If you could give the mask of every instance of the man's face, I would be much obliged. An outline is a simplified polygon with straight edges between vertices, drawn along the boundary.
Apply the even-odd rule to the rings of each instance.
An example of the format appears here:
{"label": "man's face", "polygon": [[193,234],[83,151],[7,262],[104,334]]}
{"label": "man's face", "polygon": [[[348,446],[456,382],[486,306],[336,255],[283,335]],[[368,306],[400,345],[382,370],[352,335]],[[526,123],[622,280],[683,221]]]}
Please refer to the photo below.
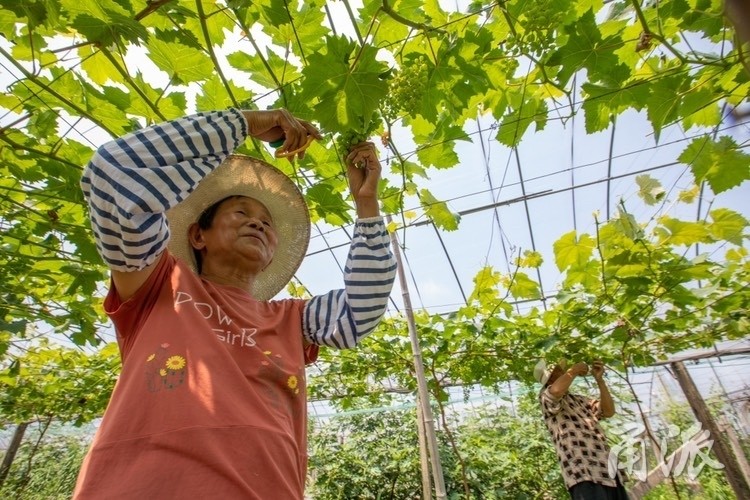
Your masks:
{"label": "man's face", "polygon": [[219,205],[209,229],[199,229],[196,224],[191,227],[191,244],[202,253],[203,267],[213,259],[232,262],[244,268],[248,268],[255,272],[259,272],[267,267],[272,261],[278,242],[277,235],[269,212],[263,204],[252,198],[236,196],[226,199]]}

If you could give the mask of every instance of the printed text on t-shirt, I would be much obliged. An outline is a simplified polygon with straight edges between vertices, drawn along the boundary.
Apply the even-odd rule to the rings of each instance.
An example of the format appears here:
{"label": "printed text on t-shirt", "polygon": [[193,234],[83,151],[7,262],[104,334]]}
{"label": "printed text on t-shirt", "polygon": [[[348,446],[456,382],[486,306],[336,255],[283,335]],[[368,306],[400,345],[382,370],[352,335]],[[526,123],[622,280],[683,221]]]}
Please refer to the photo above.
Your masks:
{"label": "printed text on t-shirt", "polygon": [[246,347],[254,347],[256,343],[253,337],[257,334],[257,328],[249,328],[233,326],[233,320],[217,305],[196,301],[189,293],[177,291],[175,298],[175,306],[185,304],[192,303],[193,308],[205,319],[215,318],[218,322],[218,327],[211,328],[219,340],[233,346]]}

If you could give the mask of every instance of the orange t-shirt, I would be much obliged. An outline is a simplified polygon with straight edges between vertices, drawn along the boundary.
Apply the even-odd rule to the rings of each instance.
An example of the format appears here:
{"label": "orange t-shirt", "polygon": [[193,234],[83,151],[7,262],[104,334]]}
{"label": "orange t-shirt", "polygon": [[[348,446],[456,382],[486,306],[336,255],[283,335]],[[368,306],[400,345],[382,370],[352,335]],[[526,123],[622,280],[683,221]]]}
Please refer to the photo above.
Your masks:
{"label": "orange t-shirt", "polygon": [[105,308],[115,326],[122,359],[122,372],[78,478],[74,499],[220,498],[225,499],[303,499],[307,462],[305,365],[317,358],[317,346],[303,347],[302,326],[303,300],[257,301],[241,289],[213,284],[195,275],[184,263],[165,252],[150,278],[133,297],[123,303],[112,288],[105,301]]}

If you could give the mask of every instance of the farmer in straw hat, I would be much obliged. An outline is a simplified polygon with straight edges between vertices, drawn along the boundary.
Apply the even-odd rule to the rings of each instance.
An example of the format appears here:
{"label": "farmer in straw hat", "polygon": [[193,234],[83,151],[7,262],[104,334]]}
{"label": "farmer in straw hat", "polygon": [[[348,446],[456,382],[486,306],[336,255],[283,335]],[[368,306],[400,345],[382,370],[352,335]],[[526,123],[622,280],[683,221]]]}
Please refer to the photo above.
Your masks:
{"label": "farmer in straw hat", "polygon": [[[598,421],[615,415],[615,407],[603,376],[605,367],[601,361],[593,362],[591,368],[583,361],[568,367],[565,360],[561,360],[550,369],[543,360],[534,367],[534,378],[543,386],[539,397],[545,423],[551,435],[561,467],[563,479],[573,500],[627,500],[628,497],[619,474],[610,475],[609,468],[610,451],[605,435]],[[598,400],[570,393],[569,388],[576,377],[587,375],[590,371],[596,381],[600,392]]]}
{"label": "farmer in straw hat", "polygon": [[231,110],[193,115],[133,132],[100,147],[85,169],[81,183],[89,208],[97,247],[111,270],[112,282],[103,306],[114,323],[122,360],[122,372],[79,476],[74,497],[80,499],[168,498],[275,499],[302,499],[306,474],[306,404],[305,365],[315,360],[320,346],[351,348],[376,327],[385,311],[396,268],[378,206],[377,189],[381,168],[373,143],[358,144],[346,158],[349,183],[358,216],[343,278],[345,287],[307,300],[271,300],[294,275],[305,254],[311,228],[306,204],[294,183],[273,167],[257,159],[231,154],[249,136],[268,142],[283,140],[281,151],[301,158],[309,141],[321,138],[317,128],[283,110],[245,111]]}

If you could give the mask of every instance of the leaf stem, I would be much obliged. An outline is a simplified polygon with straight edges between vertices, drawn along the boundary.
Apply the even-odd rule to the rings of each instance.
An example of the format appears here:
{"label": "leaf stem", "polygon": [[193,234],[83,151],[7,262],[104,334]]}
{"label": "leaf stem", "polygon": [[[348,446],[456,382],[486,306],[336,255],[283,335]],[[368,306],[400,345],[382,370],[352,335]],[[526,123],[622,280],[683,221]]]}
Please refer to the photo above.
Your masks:
{"label": "leaf stem", "polygon": [[212,45],[206,22],[206,16],[202,4],[202,0],[196,0],[196,8],[198,15],[202,32],[206,45],[206,50],[214,65],[215,70],[225,87],[234,107],[240,108],[237,101],[222,70]]}
{"label": "leaf stem", "polygon": [[[354,60],[350,66],[350,72],[353,72],[362,54],[365,47],[364,42],[360,40],[360,47],[358,52]],[[377,18],[378,13],[383,9],[380,6],[373,15],[373,16],[368,27],[368,30],[365,36],[365,40],[369,36],[372,31],[373,26]]]}
{"label": "leaf stem", "polygon": [[83,42],[78,43],[68,46],[56,49],[51,50],[48,52],[52,53],[56,53],[63,52],[83,47],[90,45],[94,45],[97,43],[94,41],[89,41],[91,40]]}
{"label": "leaf stem", "polygon": [[11,129],[13,126],[26,120],[29,120],[34,115],[30,114],[27,114],[17,119],[5,126],[1,127],[0,128],[0,136],[1,136],[6,133],[6,131]]}
{"label": "leaf stem", "polygon": [[446,31],[440,28],[433,27],[423,23],[419,23],[408,19],[395,12],[387,0],[382,0],[382,5],[380,9],[387,14],[393,19],[398,22],[405,25],[425,32],[428,37],[431,31],[443,35],[447,35]]}
{"label": "leaf stem", "polygon": [[[596,234],[596,240],[597,252],[599,255],[601,275],[601,279],[605,304],[608,304],[614,307],[617,307],[613,297],[609,294],[608,283],[605,271],[605,259],[601,248],[600,233],[600,223],[597,216],[595,216]],[[630,319],[623,315],[619,317],[639,333],[640,329],[634,325]]]}
{"label": "leaf stem", "polygon": [[284,0],[283,2],[285,10],[289,19],[295,39],[299,48],[301,57],[304,65],[307,66],[306,56],[305,55],[303,46],[300,40],[298,32],[296,27],[291,13],[289,10],[288,1]]}
{"label": "leaf stem", "polygon": [[348,0],[343,0],[347,13],[355,31],[355,33],[360,44],[360,45],[364,45],[364,41],[359,29],[357,22]]}
{"label": "leaf stem", "polygon": [[652,38],[658,41],[678,59],[681,63],[686,64],[713,65],[726,68],[727,64],[718,60],[704,59],[701,58],[695,59],[688,58],[668,42],[665,37],[660,34],[654,33],[650,30],[649,26],[641,7],[637,0],[630,0],[643,31]]}
{"label": "leaf stem", "polygon": [[[37,76],[32,74],[27,70],[20,63],[0,46],[0,55],[2,55],[16,67],[26,78],[52,95],[66,105],[91,121],[114,137],[116,134],[103,123],[88,112],[53,89],[48,84],[41,82]],[[47,105],[50,109],[54,109],[51,105]]]}
{"label": "leaf stem", "polygon": [[147,2],[147,6],[134,17],[135,21],[139,21],[150,14],[158,9],[162,6],[174,0],[152,0]]}
{"label": "leaf stem", "polygon": [[5,129],[0,132],[0,140],[5,142],[15,150],[24,151],[38,155],[70,166],[78,170],[82,170],[81,166],[48,152],[43,151],[27,146],[21,145],[10,139],[3,133]]}
{"label": "leaf stem", "polygon": [[286,96],[282,84],[274,72],[267,60],[264,56],[251,33],[249,28],[237,13],[238,12],[234,12],[239,25],[248,40],[251,44],[266,70],[276,85],[286,105]]}
{"label": "leaf stem", "polygon": [[156,105],[149,99],[123,67],[120,65],[110,51],[105,47],[99,47],[101,52],[128,83],[132,89],[136,92],[143,101],[162,121],[166,121],[166,119]]}
{"label": "leaf stem", "polygon": [[[393,141],[393,137],[391,133],[391,124],[387,122],[388,128],[388,134],[387,147],[395,156],[399,164],[402,184],[402,188],[399,194],[400,198],[400,213],[403,226],[406,227],[406,222],[403,203],[404,197],[404,193],[406,190],[406,185],[407,179],[404,164],[406,160],[399,151]],[[406,245],[402,241],[402,246]]]}

